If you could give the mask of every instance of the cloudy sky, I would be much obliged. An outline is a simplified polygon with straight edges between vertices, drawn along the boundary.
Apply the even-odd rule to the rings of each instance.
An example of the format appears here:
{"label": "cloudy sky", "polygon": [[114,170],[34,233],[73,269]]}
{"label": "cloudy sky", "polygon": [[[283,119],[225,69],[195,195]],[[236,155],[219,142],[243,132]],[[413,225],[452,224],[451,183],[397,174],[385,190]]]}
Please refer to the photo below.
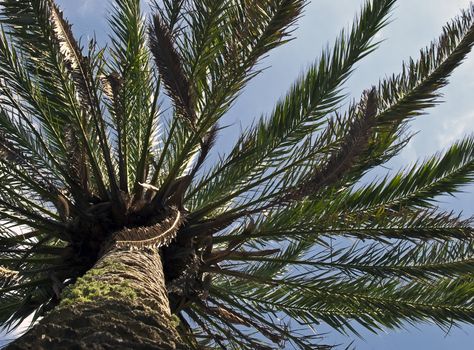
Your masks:
{"label": "cloudy sky", "polygon": [[[332,42],[342,27],[348,26],[364,0],[313,0],[307,8],[295,34],[296,40],[273,52],[264,63],[269,69],[253,81],[229,114],[224,123],[234,126],[228,129],[226,137],[219,138],[223,149],[231,145],[222,141],[234,138],[240,127],[248,125],[252,119],[270,110],[275,100],[282,95],[295,79],[319,54],[323,46]],[[447,21],[469,5],[469,0],[400,0],[392,16],[392,22],[381,34],[379,38],[384,40],[377,51],[363,61],[347,85],[347,92],[351,98],[359,97],[362,91],[377,83],[379,78],[399,71],[403,60],[411,56],[417,57],[418,52],[440,33],[441,28]],[[474,57],[472,53],[463,66],[456,71],[451,80],[451,85],[443,90],[445,103],[429,111],[428,115],[420,117],[412,124],[412,130],[420,131],[403,153],[389,164],[391,168],[397,169],[427,155],[440,151],[455,140],[474,131]],[[361,350],[423,349],[438,350],[452,349],[461,350],[471,350],[474,327],[465,327],[461,330],[455,328],[448,334],[433,326],[425,325],[417,328],[409,327],[402,331],[390,331],[383,335],[374,335],[363,332],[364,339],[357,340],[354,345]],[[108,0],[57,0],[74,26],[74,31],[85,39],[95,34],[100,41],[106,39]],[[440,204],[444,207],[463,211],[466,216],[474,214],[474,187],[469,187],[465,193],[455,198],[443,198]],[[348,343],[348,339],[341,336],[329,335],[327,342]]]}

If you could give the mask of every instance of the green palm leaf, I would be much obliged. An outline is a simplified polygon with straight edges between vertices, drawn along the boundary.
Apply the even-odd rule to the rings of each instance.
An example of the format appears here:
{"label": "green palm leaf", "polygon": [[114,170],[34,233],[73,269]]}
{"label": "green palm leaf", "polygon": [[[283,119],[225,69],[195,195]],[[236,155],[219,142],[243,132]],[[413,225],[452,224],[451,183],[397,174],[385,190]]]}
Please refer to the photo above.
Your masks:
{"label": "green palm leaf", "polygon": [[[422,322],[433,322],[443,328],[474,322],[474,255],[472,218],[436,207],[440,196],[455,195],[474,181],[474,138],[470,135],[422,161],[372,180],[365,176],[397,155],[414,135],[408,132],[409,121],[440,102],[440,90],[474,45],[474,5],[445,26],[439,39],[422,51],[418,59],[409,59],[400,73],[382,80],[342,111],[346,97],[345,86],[356,65],[377,48],[376,36],[388,23],[395,0],[365,1],[359,15],[293,84],[273,109],[242,132],[227,156],[214,153],[221,128],[220,122],[250,81],[265,70],[260,64],[270,51],[289,41],[307,2],[299,0],[152,1],[149,18],[138,0],[114,0],[110,18],[110,43],[103,49],[93,40],[85,50],[54,0],[1,0],[0,5],[0,293],[0,325],[12,330],[32,314],[35,320],[64,309],[65,299],[80,284],[93,294],[97,285],[87,285],[88,277],[111,274],[116,267],[127,291],[107,300],[122,310],[124,293],[135,315],[159,323],[149,305],[171,312],[172,333],[190,349],[327,349],[319,327],[323,322],[341,333],[357,333],[358,325],[375,332]],[[158,274],[142,270],[140,262],[128,260],[130,271],[122,265],[96,268],[111,256],[155,256]],[[151,292],[158,283],[165,302],[134,300],[135,288],[146,286]],[[107,292],[112,291],[115,279],[107,280]]]}

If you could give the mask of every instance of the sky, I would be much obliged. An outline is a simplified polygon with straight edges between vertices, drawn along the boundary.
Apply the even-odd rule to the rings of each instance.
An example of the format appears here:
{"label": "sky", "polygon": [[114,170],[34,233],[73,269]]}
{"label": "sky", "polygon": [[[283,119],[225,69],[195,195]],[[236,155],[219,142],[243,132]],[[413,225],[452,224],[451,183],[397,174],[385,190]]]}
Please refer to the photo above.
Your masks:
{"label": "sky", "polygon": [[[307,7],[295,33],[296,40],[272,52],[262,64],[268,69],[251,83],[224,120],[224,124],[231,125],[219,139],[219,149],[228,149],[235,139],[240,129],[251,123],[253,119],[271,110],[275,101],[285,93],[291,84],[320,53],[322,47],[333,42],[340,30],[350,24],[355,14],[359,9],[364,0],[313,0]],[[399,0],[391,18],[391,24],[382,31],[377,39],[383,40],[378,50],[362,61],[346,86],[346,91],[350,99],[360,97],[362,91],[376,84],[380,78],[400,71],[402,61],[411,56],[417,57],[419,50],[440,34],[441,28],[447,21],[469,5],[469,0]],[[419,133],[398,157],[389,163],[389,170],[396,170],[429,155],[444,149],[454,141],[474,131],[474,54],[471,53],[463,65],[455,71],[449,86],[443,89],[445,103],[441,104],[413,122],[411,130]],[[474,326],[467,326],[451,330],[449,334],[432,325],[423,325],[398,331],[389,331],[378,336],[362,331],[363,339],[356,339],[354,345],[359,350],[393,350],[397,349],[412,350],[428,349],[433,350],[471,350],[474,337]],[[72,23],[74,32],[86,42],[88,38],[95,34],[100,41],[106,39],[107,25],[105,18],[110,7],[108,0],[56,0]],[[441,198],[440,207],[462,211],[466,217],[474,214],[474,186],[464,188],[466,192],[454,198]],[[351,339],[333,333],[325,339],[328,343],[349,343]]]}

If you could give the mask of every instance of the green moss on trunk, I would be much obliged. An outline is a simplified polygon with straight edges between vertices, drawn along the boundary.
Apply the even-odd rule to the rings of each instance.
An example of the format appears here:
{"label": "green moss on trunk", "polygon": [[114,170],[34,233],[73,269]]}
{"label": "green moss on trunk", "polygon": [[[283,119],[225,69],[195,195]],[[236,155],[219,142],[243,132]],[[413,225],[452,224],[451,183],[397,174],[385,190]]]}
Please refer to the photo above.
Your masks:
{"label": "green moss on trunk", "polygon": [[17,350],[30,349],[41,350],[70,349],[87,350],[118,349],[183,350],[187,349],[176,329],[179,324],[179,319],[171,314],[165,283],[161,258],[158,251],[144,248],[136,250],[113,249],[105,254],[92,269],[63,291],[60,304],[28,332],[6,348]]}
{"label": "green moss on trunk", "polygon": [[70,305],[79,302],[89,302],[97,300],[99,298],[110,299],[119,299],[117,300],[127,299],[134,300],[138,295],[127,280],[123,280],[115,284],[103,281],[102,276],[112,273],[123,273],[127,271],[127,266],[120,263],[105,261],[102,266],[93,269],[89,271],[82,277],[77,279],[76,283],[65,288],[61,295],[61,306]]}

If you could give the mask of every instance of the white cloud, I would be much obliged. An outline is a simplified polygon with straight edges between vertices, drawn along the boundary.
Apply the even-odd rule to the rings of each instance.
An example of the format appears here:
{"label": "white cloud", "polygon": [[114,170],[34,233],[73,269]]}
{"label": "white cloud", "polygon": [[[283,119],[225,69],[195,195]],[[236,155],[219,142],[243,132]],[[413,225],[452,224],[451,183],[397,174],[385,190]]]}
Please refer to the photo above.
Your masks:
{"label": "white cloud", "polygon": [[437,136],[437,140],[440,146],[444,148],[450,145],[455,141],[472,132],[472,128],[474,124],[474,111],[457,118],[444,120],[441,124],[441,132]]}

